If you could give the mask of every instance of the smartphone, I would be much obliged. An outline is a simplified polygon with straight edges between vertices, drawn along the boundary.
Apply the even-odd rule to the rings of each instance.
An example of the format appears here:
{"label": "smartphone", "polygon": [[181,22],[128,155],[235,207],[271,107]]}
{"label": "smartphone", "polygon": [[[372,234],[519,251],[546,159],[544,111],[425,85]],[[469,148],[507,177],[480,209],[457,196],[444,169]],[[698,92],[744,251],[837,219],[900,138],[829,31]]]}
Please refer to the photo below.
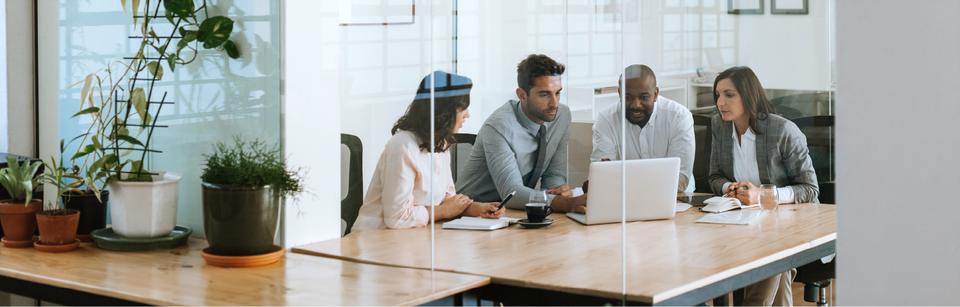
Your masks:
{"label": "smartphone", "polygon": [[504,198],[497,207],[497,209],[498,211],[503,208],[506,203],[516,194],[516,191],[513,191]]}

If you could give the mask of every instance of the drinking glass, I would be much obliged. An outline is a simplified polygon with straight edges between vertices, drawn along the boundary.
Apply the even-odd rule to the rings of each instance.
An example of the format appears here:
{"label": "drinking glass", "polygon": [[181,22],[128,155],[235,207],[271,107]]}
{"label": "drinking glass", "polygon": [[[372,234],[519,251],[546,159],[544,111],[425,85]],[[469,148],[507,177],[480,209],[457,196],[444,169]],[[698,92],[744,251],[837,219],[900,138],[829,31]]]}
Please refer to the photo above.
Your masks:
{"label": "drinking glass", "polygon": [[776,210],[778,206],[778,195],[777,186],[772,184],[763,184],[760,188],[760,200],[761,208],[765,210]]}
{"label": "drinking glass", "polygon": [[530,193],[529,201],[528,199],[528,204],[540,204],[547,205],[547,194],[545,190],[535,190]]}

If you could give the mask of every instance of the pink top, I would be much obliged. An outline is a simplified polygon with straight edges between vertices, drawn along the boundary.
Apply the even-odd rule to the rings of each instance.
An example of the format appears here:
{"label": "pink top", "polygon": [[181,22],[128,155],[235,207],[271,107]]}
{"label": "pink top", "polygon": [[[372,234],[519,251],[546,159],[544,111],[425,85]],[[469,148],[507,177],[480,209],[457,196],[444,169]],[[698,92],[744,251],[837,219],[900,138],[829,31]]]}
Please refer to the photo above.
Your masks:
{"label": "pink top", "polygon": [[[439,205],[445,197],[456,194],[450,166],[450,153],[446,152],[433,154],[434,166],[432,176],[430,171],[431,153],[423,151],[419,148],[417,137],[411,132],[400,130],[390,138],[378,162],[362,206],[352,231],[389,228],[394,229],[411,228],[427,225],[430,220],[429,206]],[[429,189],[431,177],[433,177],[433,189]],[[434,196],[431,202],[431,190]]]}

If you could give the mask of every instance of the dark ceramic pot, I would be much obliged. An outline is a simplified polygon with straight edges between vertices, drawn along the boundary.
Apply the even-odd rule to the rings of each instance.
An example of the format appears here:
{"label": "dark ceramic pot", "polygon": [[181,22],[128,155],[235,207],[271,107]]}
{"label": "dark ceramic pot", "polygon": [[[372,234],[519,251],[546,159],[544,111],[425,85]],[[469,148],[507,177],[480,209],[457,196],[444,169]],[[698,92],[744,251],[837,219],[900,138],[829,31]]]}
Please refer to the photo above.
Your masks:
{"label": "dark ceramic pot", "polygon": [[274,241],[279,220],[279,212],[281,204],[281,194],[270,185],[257,187],[222,185],[203,183],[203,205],[204,229],[209,246],[208,253],[227,256],[243,256],[263,254],[274,251]]}
{"label": "dark ceramic pot", "polygon": [[83,242],[91,242],[90,232],[94,230],[106,228],[106,211],[109,195],[109,191],[103,190],[101,193],[102,204],[93,193],[75,194],[64,196],[63,200],[66,208],[76,210],[80,212],[80,217],[79,224],[77,228],[77,237]]}

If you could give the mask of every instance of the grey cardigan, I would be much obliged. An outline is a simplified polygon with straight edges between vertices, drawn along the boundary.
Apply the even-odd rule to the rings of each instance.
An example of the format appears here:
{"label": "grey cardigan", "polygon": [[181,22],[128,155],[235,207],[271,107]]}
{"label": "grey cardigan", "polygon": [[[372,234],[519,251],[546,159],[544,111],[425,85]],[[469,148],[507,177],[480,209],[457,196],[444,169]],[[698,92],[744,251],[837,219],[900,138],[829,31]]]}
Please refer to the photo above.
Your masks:
{"label": "grey cardigan", "polygon": [[[797,203],[817,203],[819,190],[816,174],[809,154],[805,136],[794,123],[780,116],[772,114],[765,119],[757,121],[756,155],[761,183],[772,183],[779,187],[791,187],[794,193],[794,198]],[[734,181],[733,160],[733,128],[731,123],[722,121],[718,113],[712,119],[712,145],[710,163],[709,183],[713,191],[717,194],[722,194],[723,184]]]}

